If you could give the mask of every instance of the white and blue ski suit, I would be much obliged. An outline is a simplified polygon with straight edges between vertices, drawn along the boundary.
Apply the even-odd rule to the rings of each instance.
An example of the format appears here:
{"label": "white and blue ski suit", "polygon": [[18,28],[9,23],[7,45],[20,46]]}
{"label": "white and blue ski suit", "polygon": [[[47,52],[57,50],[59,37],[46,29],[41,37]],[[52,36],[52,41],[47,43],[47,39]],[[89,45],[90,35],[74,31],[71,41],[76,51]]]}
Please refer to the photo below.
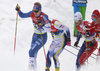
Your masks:
{"label": "white and blue ski suit", "polygon": [[[43,46],[41,38],[41,34],[42,34],[43,40],[44,45],[45,44],[47,40],[47,32],[42,28],[45,24],[49,23],[48,17],[45,13],[41,12],[41,13],[37,18],[34,14],[33,11],[27,12],[29,13],[24,13],[21,11],[18,12],[18,13],[21,18],[26,18],[31,17],[34,27],[34,33],[32,37],[31,47],[29,51],[29,57],[34,57],[36,59],[37,54],[39,49]],[[43,26],[40,26],[40,29],[37,21],[37,19],[40,19],[43,24]],[[40,31],[41,28],[41,32]]]}
{"label": "white and blue ski suit", "polygon": [[69,28],[62,24],[57,20],[53,19],[52,21],[51,19],[51,23],[45,25],[43,28],[47,30],[46,31],[50,32],[52,34],[53,38],[52,42],[50,46],[47,54],[47,58],[46,69],[49,69],[51,66],[51,58],[52,56],[54,61],[55,67],[55,71],[59,71],[60,65],[59,59],[58,58],[59,56],[62,52],[64,48],[67,44],[69,42],[71,42],[70,37],[70,32]]}

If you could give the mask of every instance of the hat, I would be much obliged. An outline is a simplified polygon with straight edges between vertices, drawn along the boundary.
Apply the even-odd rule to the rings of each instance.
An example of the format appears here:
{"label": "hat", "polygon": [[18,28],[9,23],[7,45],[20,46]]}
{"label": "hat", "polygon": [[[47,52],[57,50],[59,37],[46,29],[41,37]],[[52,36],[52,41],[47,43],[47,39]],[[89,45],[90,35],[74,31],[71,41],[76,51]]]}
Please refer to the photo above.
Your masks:
{"label": "hat", "polygon": [[92,18],[93,17],[99,18],[100,16],[100,14],[98,10],[94,10],[92,14]]}
{"label": "hat", "polygon": [[76,12],[74,15],[74,20],[82,20],[83,18],[82,19],[82,14],[80,12]]}
{"label": "hat", "polygon": [[35,4],[34,5],[33,9],[41,10],[41,5]]}

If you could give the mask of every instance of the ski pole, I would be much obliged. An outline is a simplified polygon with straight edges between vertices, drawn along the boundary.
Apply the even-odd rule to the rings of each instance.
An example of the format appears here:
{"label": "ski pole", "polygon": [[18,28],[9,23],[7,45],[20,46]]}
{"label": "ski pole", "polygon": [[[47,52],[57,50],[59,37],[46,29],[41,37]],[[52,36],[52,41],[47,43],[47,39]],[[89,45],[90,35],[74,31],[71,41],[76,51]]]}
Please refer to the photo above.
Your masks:
{"label": "ski pole", "polygon": [[17,32],[17,28],[18,16],[18,12],[17,10],[16,19],[16,23],[15,30],[15,34],[14,45],[14,54],[15,54],[16,42],[16,38]]}
{"label": "ski pole", "polygon": [[100,45],[99,47],[96,60],[98,61],[100,58],[99,59],[100,55]]}
{"label": "ski pole", "polygon": [[[71,47],[72,47],[77,50],[79,50],[79,49],[74,47],[74,46],[71,45]],[[91,56],[90,55],[91,58],[96,59],[95,57]],[[97,55],[96,54],[96,56],[97,56]]]}
{"label": "ski pole", "polygon": [[77,56],[76,54],[70,51],[65,48],[64,47],[65,50],[74,55]]}
{"label": "ski pole", "polygon": [[[70,51],[65,48],[64,49],[75,56],[78,56],[76,54]],[[88,62],[91,66],[92,64]],[[87,61],[86,60],[86,62],[87,62]]]}
{"label": "ski pole", "polygon": [[44,53],[46,62],[47,64],[47,59],[45,49],[44,45],[43,40],[41,29],[41,26],[39,24],[40,33],[42,42],[43,48]]}
{"label": "ski pole", "polygon": [[[73,45],[70,46],[78,50],[80,49],[76,48],[75,47],[75,46],[71,46]],[[92,54],[96,56],[98,55],[94,53],[93,53]],[[82,47],[78,46],[77,47],[81,48]]]}

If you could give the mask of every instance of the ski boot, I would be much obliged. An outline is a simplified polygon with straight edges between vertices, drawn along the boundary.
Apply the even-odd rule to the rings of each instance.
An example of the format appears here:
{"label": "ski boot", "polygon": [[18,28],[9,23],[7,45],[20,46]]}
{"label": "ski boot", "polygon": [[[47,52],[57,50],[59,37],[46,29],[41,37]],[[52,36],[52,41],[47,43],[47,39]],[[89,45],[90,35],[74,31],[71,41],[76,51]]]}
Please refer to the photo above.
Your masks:
{"label": "ski boot", "polygon": [[47,71],[51,71],[48,69],[44,70]]}
{"label": "ski boot", "polygon": [[58,67],[54,70],[56,71],[60,71],[59,67]]}
{"label": "ski boot", "polygon": [[50,71],[50,67],[46,67],[45,71]]}

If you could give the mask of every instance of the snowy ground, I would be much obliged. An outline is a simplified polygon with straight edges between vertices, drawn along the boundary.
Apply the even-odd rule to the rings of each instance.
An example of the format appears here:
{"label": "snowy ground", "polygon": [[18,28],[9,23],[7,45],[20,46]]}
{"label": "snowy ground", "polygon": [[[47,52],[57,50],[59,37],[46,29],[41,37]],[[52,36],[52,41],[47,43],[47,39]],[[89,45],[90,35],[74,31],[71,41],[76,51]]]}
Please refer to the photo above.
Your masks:
{"label": "snowy ground", "polygon": [[[54,0],[4,0],[0,0],[0,71],[28,71],[28,52],[30,47],[31,39],[32,35],[34,31],[31,19],[29,18],[23,19],[19,17],[18,18],[17,34],[17,38],[15,54],[14,53],[14,43],[15,33],[16,17],[16,13],[15,8],[16,4],[19,4],[23,12],[27,12],[31,10],[32,10],[33,4],[34,2],[38,1],[42,4],[43,8],[42,6],[43,13],[44,12],[49,15],[49,18],[53,18],[57,19],[70,28],[71,33],[72,45],[74,44],[76,38],[74,37],[73,36],[73,13],[72,0],[55,0],[57,2],[54,2]],[[64,50],[60,56],[59,59],[60,59],[61,71],[75,71],[75,66],[76,56],[72,55],[72,54],[65,50]],[[100,0],[88,0],[88,3],[86,13],[86,20],[87,20],[91,22],[91,14],[94,9],[99,9],[100,11]],[[37,65],[38,71],[44,71],[45,69],[45,59],[43,51],[42,47],[38,54],[37,59]],[[89,58],[89,63],[93,64],[92,65],[88,65],[87,70],[84,71],[99,71],[98,69],[100,66],[100,65],[96,65],[95,59]],[[49,33],[48,32],[48,37],[49,37],[47,42],[45,46],[44,46],[47,53],[47,51],[49,46],[52,39]],[[65,48],[77,54],[78,51],[74,49],[71,47],[66,46]],[[54,64],[52,60],[52,64],[51,71],[54,71]],[[83,43],[83,38],[82,38],[79,44],[81,47],[82,41]],[[97,51],[94,52],[97,53]],[[85,69],[84,67],[83,70]],[[99,44],[100,46],[100,43]]]}

